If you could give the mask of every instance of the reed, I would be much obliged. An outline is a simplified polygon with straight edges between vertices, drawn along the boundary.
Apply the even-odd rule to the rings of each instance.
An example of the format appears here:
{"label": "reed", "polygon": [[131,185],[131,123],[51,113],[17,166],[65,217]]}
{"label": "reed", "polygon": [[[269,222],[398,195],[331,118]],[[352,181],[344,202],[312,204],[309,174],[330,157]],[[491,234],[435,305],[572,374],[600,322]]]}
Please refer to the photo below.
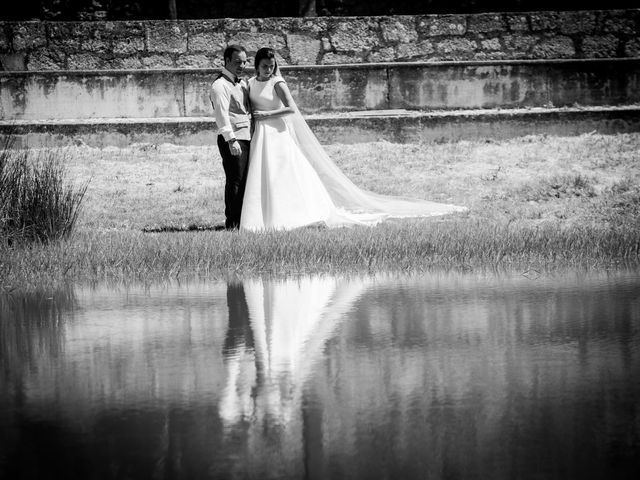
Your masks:
{"label": "reed", "polygon": [[74,228],[87,187],[87,183],[79,187],[72,186],[68,181],[64,158],[55,150],[47,150],[36,153],[23,150],[11,150],[9,141],[0,152],[0,243],[11,244],[36,241],[47,242],[67,237]]}

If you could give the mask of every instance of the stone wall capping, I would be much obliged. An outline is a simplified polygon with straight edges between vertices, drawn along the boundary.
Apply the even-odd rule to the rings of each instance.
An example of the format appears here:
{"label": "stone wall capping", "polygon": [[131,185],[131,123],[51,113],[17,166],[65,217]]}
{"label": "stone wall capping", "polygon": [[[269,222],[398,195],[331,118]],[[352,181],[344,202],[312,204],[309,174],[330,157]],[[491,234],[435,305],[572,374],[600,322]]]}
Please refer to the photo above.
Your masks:
{"label": "stone wall capping", "polygon": [[473,33],[495,32],[507,30],[507,24],[504,17],[501,13],[483,13],[479,14],[471,14],[467,15],[467,31]]}

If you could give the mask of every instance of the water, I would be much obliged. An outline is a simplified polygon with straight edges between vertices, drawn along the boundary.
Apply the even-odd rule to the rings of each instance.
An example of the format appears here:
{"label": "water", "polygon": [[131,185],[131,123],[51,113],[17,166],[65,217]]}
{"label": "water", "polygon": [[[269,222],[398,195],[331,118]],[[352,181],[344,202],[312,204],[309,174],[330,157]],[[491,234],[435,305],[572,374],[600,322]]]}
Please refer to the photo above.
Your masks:
{"label": "water", "polygon": [[275,281],[257,279],[245,282],[172,284],[143,287],[97,287],[0,297],[0,478],[232,479],[237,478],[401,479],[636,478],[640,470],[640,272],[538,274],[532,271],[525,276],[445,273],[406,277],[343,278],[317,277]]}

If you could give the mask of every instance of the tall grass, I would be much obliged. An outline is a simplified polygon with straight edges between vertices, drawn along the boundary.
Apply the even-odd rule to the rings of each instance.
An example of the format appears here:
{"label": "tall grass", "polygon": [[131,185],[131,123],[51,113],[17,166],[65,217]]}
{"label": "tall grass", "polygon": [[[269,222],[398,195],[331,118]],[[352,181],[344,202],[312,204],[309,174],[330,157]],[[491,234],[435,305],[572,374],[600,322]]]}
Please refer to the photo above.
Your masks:
{"label": "tall grass", "polygon": [[580,267],[600,268],[623,264],[636,267],[640,262],[640,231],[632,224],[569,226],[558,225],[534,226],[493,223],[455,216],[444,221],[432,220],[389,222],[372,228],[360,227],[324,230],[311,228],[261,234],[229,232],[168,233],[150,234],[128,231],[81,231],[68,240],[28,249],[7,249],[4,263],[0,257],[0,277],[5,279],[4,288],[32,284],[52,284],[62,281],[84,281],[130,279],[142,280],[174,278],[224,278],[230,275],[247,276],[358,272],[362,273],[418,271],[432,269],[471,269],[489,267],[533,269]]}
{"label": "tall grass", "polygon": [[67,237],[74,228],[88,184],[77,187],[68,182],[64,159],[54,150],[48,150],[35,154],[27,150],[12,150],[9,139],[0,152],[0,243],[11,244],[36,241],[45,242]]}
{"label": "tall grass", "polygon": [[326,149],[341,162],[341,166],[360,186],[381,193],[410,196],[469,206],[467,213],[427,219],[389,221],[372,228],[317,229],[309,228],[286,232],[251,233],[197,231],[180,233],[141,233],[145,225],[210,225],[222,222],[224,177],[216,147],[136,147],[98,150],[85,147],[70,147],[54,154],[65,159],[73,178],[92,179],[74,235],[56,242],[34,242],[9,246],[0,242],[0,291],[70,282],[101,280],[120,281],[192,277],[222,278],[229,275],[404,271],[428,269],[517,268],[543,270],[568,267],[613,268],[622,265],[640,267],[640,165],[637,160],[640,134],[556,138],[540,136],[494,143],[462,141],[450,144],[387,144],[329,145]]}

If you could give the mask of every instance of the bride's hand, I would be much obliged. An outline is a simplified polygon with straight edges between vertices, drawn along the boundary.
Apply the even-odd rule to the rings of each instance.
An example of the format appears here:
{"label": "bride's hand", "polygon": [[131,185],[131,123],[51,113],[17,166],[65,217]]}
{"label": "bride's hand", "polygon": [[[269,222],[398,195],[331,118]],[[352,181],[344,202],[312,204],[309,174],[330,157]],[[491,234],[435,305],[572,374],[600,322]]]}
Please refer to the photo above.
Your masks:
{"label": "bride's hand", "polygon": [[254,120],[263,120],[267,118],[268,118],[269,115],[265,112],[261,111],[255,111],[254,110],[253,115]]}

